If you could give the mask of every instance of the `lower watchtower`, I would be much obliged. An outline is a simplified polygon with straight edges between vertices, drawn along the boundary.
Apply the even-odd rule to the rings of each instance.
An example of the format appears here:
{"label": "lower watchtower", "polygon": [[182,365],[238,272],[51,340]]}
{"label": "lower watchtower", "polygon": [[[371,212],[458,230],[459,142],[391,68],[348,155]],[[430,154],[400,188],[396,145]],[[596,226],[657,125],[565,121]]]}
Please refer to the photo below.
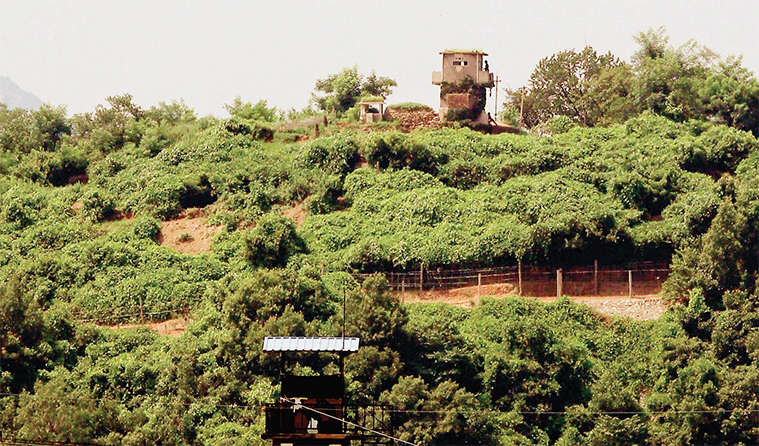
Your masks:
{"label": "lower watchtower", "polygon": [[[359,349],[359,337],[267,337],[264,341],[264,352],[281,355],[281,394],[279,403],[268,404],[265,409],[266,419],[265,431],[262,435],[263,439],[272,440],[272,446],[350,446],[352,441],[368,444],[388,443],[393,433],[391,407],[386,405],[360,405],[348,404],[345,397],[344,357]],[[338,354],[340,375],[300,376],[287,374],[285,370],[285,356],[291,352],[323,352]]]}

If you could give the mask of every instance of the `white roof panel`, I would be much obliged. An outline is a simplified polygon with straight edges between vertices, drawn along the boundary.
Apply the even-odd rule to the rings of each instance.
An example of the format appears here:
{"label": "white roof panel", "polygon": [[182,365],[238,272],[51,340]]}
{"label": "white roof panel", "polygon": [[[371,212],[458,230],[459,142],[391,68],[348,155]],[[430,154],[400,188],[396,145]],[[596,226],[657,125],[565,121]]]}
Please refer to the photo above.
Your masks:
{"label": "white roof panel", "polygon": [[358,350],[360,343],[360,338],[354,337],[265,337],[263,347],[263,352],[300,351],[320,351],[343,352],[354,352]]}

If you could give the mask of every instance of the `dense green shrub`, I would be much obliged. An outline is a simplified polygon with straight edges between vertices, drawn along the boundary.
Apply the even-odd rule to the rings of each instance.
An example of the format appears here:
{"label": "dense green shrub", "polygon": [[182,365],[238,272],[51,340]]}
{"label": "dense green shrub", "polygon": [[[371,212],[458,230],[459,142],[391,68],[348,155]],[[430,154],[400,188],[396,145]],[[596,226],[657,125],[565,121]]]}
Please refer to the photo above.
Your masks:
{"label": "dense green shrub", "polygon": [[306,200],[305,205],[306,209],[312,214],[326,214],[336,210],[340,205],[340,201],[343,194],[343,182],[339,176],[335,175],[329,175],[319,178],[319,183],[316,187],[316,191]]}
{"label": "dense green shrub", "polygon": [[320,169],[332,174],[344,175],[353,170],[357,165],[360,159],[359,151],[360,145],[360,136],[353,133],[340,133],[335,135],[318,138],[309,142],[303,146],[297,160],[298,165],[305,168]]}
{"label": "dense green shrub", "polygon": [[82,215],[87,219],[94,222],[98,222],[113,217],[115,210],[115,199],[106,191],[92,188],[86,191],[81,198],[82,204]]}
{"label": "dense green shrub", "polygon": [[137,217],[133,227],[133,232],[136,237],[141,239],[156,240],[160,233],[161,228],[160,223],[157,219],[147,216]]}
{"label": "dense green shrub", "polygon": [[408,168],[435,174],[441,164],[445,163],[447,159],[444,155],[434,153],[423,143],[418,142],[415,138],[399,132],[381,132],[373,135],[362,152],[364,159],[370,164],[380,169],[397,169]]}
{"label": "dense green shrub", "polygon": [[264,140],[268,141],[272,139],[274,135],[274,130],[267,125],[235,116],[232,116],[224,122],[225,129],[230,133],[234,135],[247,135],[256,140]]}
{"label": "dense green shrub", "polygon": [[266,215],[257,221],[255,229],[251,230],[246,238],[246,258],[254,265],[268,268],[285,266],[291,256],[305,251],[305,246],[296,232],[292,220],[272,215]]}
{"label": "dense green shrub", "polygon": [[414,111],[421,110],[429,111],[433,111],[433,109],[427,105],[419,103],[413,102],[403,102],[405,103],[400,103],[387,106],[387,109],[394,109]]}

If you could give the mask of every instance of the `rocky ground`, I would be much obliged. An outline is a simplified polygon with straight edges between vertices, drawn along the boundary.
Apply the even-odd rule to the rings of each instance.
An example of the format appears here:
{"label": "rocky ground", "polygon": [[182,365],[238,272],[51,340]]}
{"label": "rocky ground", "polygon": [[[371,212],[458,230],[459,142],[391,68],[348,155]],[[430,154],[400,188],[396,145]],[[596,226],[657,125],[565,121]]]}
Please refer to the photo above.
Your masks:
{"label": "rocky ground", "polygon": [[397,120],[402,131],[407,132],[418,128],[439,129],[441,126],[438,113],[431,109],[410,110],[390,108],[386,111],[390,120]]}

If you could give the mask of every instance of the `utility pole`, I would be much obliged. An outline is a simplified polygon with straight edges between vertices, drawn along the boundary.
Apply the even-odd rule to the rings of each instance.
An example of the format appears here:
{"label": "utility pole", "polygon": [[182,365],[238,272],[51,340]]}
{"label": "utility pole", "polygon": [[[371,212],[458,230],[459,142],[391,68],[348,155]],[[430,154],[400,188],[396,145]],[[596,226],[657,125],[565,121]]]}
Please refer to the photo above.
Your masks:
{"label": "utility pole", "polygon": [[498,99],[497,100],[498,94],[498,85],[501,81],[499,79],[497,75],[496,74],[494,82],[495,86],[495,93],[494,114],[494,119],[496,120],[498,119],[497,115]]}

